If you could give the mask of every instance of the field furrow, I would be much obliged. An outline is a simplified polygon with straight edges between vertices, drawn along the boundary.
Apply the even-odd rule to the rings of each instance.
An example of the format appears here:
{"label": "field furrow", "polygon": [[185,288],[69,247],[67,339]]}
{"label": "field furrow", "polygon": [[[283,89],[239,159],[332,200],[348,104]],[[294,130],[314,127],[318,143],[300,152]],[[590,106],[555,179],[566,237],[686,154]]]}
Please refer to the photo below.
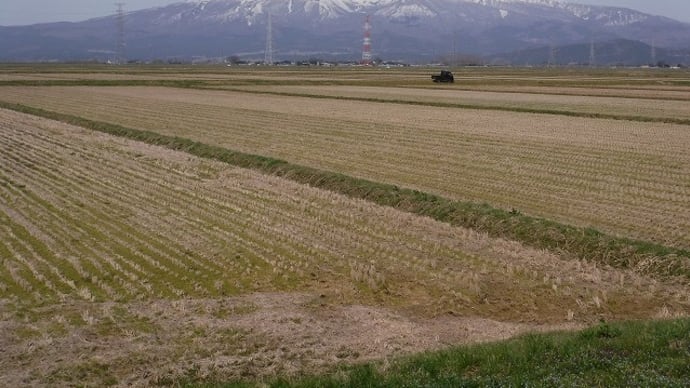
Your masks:
{"label": "field furrow", "polygon": [[[98,234],[105,240],[109,239],[115,241],[120,242],[121,246],[114,251],[125,259],[130,253],[141,258],[151,267],[175,278],[183,285],[189,282],[184,276],[189,267],[196,267],[200,264],[190,255],[182,254],[179,250],[173,251],[166,245],[154,240],[149,241],[148,232],[141,232],[127,224],[123,224],[119,219],[114,219],[108,224],[107,229],[97,229]],[[81,184],[88,184],[90,188],[88,194],[89,198],[97,204],[106,204],[112,208],[123,208],[125,203],[139,203],[142,207],[147,205],[136,194],[130,197],[117,195],[126,179],[106,179],[110,183],[101,189],[104,179],[82,179]],[[71,219],[75,222],[82,220],[96,220],[109,217],[103,212],[92,212],[82,209],[75,212],[78,214],[63,215],[67,219]],[[83,178],[92,175],[95,171],[84,171],[76,167],[70,170],[70,174],[76,174]],[[60,186],[67,187],[77,187],[77,182],[67,180]],[[101,160],[97,168],[107,168],[106,163]],[[178,294],[184,291],[172,287],[171,292]],[[133,179],[137,174],[128,174],[127,178]],[[159,190],[161,187],[152,187],[152,190]],[[184,258],[186,262],[182,263],[179,258]],[[164,288],[171,288],[167,284]],[[53,177],[55,181],[60,179]],[[63,192],[63,196],[68,195]]]}
{"label": "field furrow", "polygon": [[[127,265],[118,263],[113,260],[114,253],[102,243],[97,241],[91,245],[82,244],[81,240],[89,236],[93,236],[93,231],[68,216],[57,214],[52,207],[47,207],[35,198],[29,196],[24,192],[12,194],[19,196],[21,200],[29,205],[19,210],[15,208],[12,212],[5,206],[0,209],[13,216],[15,220],[21,222],[39,239],[62,255],[74,268],[79,275],[76,279],[92,279],[93,274],[98,274],[98,277],[110,278],[117,284],[118,292],[128,294],[140,286],[135,282],[139,277],[126,269]],[[117,300],[116,291],[108,291],[108,295]],[[32,220],[40,220],[40,226],[32,224]],[[100,287],[110,287],[101,283]],[[73,227],[66,227],[67,222]]]}
{"label": "field furrow", "polygon": [[[130,169],[126,175],[118,176],[112,176],[105,180],[97,177],[95,171],[100,168],[118,168],[107,159],[107,154],[98,156],[99,164],[90,170],[82,169],[80,165],[71,169],[67,174],[81,180],[96,189],[90,193],[97,202],[107,204],[110,209],[116,208],[121,211],[125,204],[137,203],[145,208],[147,198],[141,196],[141,191],[123,194],[119,192],[118,188],[130,183],[136,186],[149,185],[150,192],[162,191],[165,186],[165,182],[152,182],[147,178],[149,171],[145,169]],[[179,267],[183,265],[174,257],[169,254],[172,247],[165,245],[155,247],[144,238],[139,242],[146,246],[148,250],[153,250],[157,256],[166,257]],[[188,257],[194,266],[204,265],[197,260]],[[164,197],[170,198],[176,195],[170,190]],[[146,224],[140,226],[155,229],[156,225]],[[194,200],[190,197],[182,200],[181,202]],[[45,160],[46,164],[50,164],[50,160]],[[65,186],[70,186],[69,182],[65,182]],[[127,215],[130,212],[122,212]],[[177,249],[176,254],[181,253]]]}
{"label": "field furrow", "polygon": [[[108,241],[112,243],[100,246],[105,249],[94,252],[101,257],[107,257],[112,256],[117,257],[117,264],[113,264],[112,268],[129,268],[139,275],[129,275],[130,279],[137,279],[144,273],[141,269],[139,264],[130,263],[127,256],[122,253],[134,254],[127,247],[129,242],[120,238],[112,223],[102,225],[95,221],[109,218],[105,213],[91,212],[86,208],[86,204],[80,200],[70,206],[64,206],[63,199],[56,198],[69,198],[66,192],[61,192],[55,185],[56,181],[46,180],[38,174],[25,173],[24,177],[32,178],[21,183],[26,189],[31,181],[33,194],[26,195],[27,204],[34,205],[28,208],[44,217],[54,217],[57,223],[64,225],[77,225],[78,229],[85,228],[77,233],[77,238],[68,240],[75,246],[83,245],[80,239],[87,238],[95,238],[97,243],[103,241]],[[34,232],[39,238],[51,234],[54,240],[61,239],[61,235],[54,235],[62,228],[45,228],[51,224],[36,225],[31,225],[32,230],[46,230],[46,233]],[[97,271],[81,281],[92,283],[100,276],[111,276],[108,272],[102,272],[102,266],[96,262],[94,266]],[[69,181],[63,182],[57,179],[57,183],[67,183],[58,187],[71,187]],[[69,254],[69,250],[61,252],[63,257]],[[86,257],[92,257],[87,252]],[[58,202],[58,206],[53,205]]]}

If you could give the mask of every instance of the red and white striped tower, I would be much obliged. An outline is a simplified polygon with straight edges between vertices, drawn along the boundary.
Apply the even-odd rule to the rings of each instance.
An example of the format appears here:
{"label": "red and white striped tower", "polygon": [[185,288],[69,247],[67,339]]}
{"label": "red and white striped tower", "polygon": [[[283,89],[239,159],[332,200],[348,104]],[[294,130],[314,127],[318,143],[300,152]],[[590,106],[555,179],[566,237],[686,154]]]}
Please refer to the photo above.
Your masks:
{"label": "red and white striped tower", "polygon": [[364,37],[363,44],[362,59],[361,64],[367,66],[372,64],[371,39],[371,29],[370,16],[367,16],[365,21],[364,30]]}

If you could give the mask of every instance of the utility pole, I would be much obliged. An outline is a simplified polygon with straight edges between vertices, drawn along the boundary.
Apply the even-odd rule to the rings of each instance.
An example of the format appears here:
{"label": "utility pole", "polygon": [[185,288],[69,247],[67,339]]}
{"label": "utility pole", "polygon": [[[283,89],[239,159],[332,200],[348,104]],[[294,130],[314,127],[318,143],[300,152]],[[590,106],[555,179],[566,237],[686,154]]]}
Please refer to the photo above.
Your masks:
{"label": "utility pole", "polygon": [[590,53],[589,66],[591,67],[595,67],[596,65],[595,49],[594,40],[592,39],[590,43]]}

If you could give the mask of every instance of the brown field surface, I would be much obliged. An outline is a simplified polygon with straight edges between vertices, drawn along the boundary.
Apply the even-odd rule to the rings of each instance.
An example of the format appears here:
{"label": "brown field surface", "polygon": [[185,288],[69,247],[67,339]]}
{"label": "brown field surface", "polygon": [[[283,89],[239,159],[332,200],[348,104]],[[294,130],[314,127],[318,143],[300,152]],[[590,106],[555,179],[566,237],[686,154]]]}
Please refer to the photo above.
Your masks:
{"label": "brown field surface", "polygon": [[[366,74],[360,73],[349,74],[345,72],[339,73],[335,77],[327,74],[315,74],[295,72],[294,74],[288,73],[267,73],[256,71],[245,71],[229,70],[225,72],[221,70],[213,73],[202,72],[198,73],[188,73],[157,71],[148,72],[144,71],[133,73],[112,73],[104,72],[84,73],[80,72],[68,73],[0,73],[0,81],[137,81],[149,80],[170,81],[192,80],[197,81],[208,81],[212,85],[220,83],[243,84],[259,81],[291,83],[295,81],[306,82],[320,81],[351,82],[365,81],[369,78]],[[383,79],[404,81],[407,77],[402,77],[392,74]],[[415,80],[414,76],[411,80]]]}
{"label": "brown field surface", "polygon": [[268,95],[250,93],[138,87],[69,87],[37,88],[3,87],[1,99],[102,121],[179,136],[244,152],[281,158],[296,163],[435,193],[455,199],[480,202],[581,226],[591,226],[616,235],[641,239],[686,249],[690,247],[690,134],[689,126],[506,112]]}
{"label": "brown field surface", "polygon": [[67,80],[72,81],[85,80],[89,81],[100,80],[127,81],[132,80],[178,80],[182,79],[199,80],[221,80],[229,77],[219,74],[188,74],[181,78],[179,74],[171,73],[153,73],[149,74],[145,73],[136,74],[102,73],[38,73],[34,74],[28,73],[0,73],[0,81],[62,81]]}
{"label": "brown field surface", "polygon": [[690,294],[687,287],[576,261],[463,229],[245,170],[47,120],[2,110],[0,114],[0,257],[0,329],[0,381],[3,385],[122,384],[153,384],[194,371],[201,376],[212,373],[225,378],[250,377],[318,371],[338,363],[367,360],[460,343],[503,338],[525,331],[572,327],[598,320],[680,315],[690,307]]}
{"label": "brown field surface", "polygon": [[[379,360],[460,344],[499,340],[526,332],[581,328],[602,321],[690,316],[690,284],[682,277],[671,279],[637,271],[601,266],[558,250],[546,251],[279,178],[53,121],[0,109],[0,386],[171,385],[186,377],[193,381],[254,380],[331,371],[340,365]],[[457,69],[455,85],[433,85],[428,76],[440,69],[181,66],[0,65],[0,100],[201,142],[467,201],[480,202],[576,226],[591,226],[610,234],[690,250],[690,126],[511,112],[513,108],[627,116],[651,119],[690,119],[690,86],[686,70],[636,69]],[[447,103],[497,108],[486,110],[433,106]],[[38,81],[91,86],[37,87]],[[228,90],[168,88],[153,85],[223,88]],[[142,81],[151,86],[125,86]]]}
{"label": "brown field surface", "polygon": [[412,71],[397,69],[383,71],[379,69],[343,68],[335,70],[304,67],[300,68],[285,68],[278,70],[258,67],[196,66],[192,67],[170,66],[140,67],[109,67],[97,66],[93,67],[59,68],[52,67],[48,70],[40,67],[20,67],[12,69],[4,68],[0,63],[0,81],[77,80],[112,80],[117,81],[140,80],[186,80],[223,81],[231,83],[250,83],[258,81],[264,81],[280,83],[294,83],[294,81],[311,82],[373,82],[413,83],[428,80],[429,70]]}
{"label": "brown field surface", "polygon": [[[492,107],[563,111],[577,113],[619,115],[624,116],[680,119],[690,119],[690,92],[684,94],[687,100],[641,100],[637,98],[622,98],[618,97],[566,95],[527,93],[455,90],[451,87],[436,90],[428,89],[349,86],[254,86],[252,87],[243,87],[243,90],[304,95],[354,98],[431,103],[453,104]],[[553,92],[558,92],[559,88],[549,88]]]}
{"label": "brown field surface", "polygon": [[[590,87],[524,86],[465,86],[460,79],[458,83],[448,88],[451,89],[455,88],[461,90],[474,90],[490,92],[517,93],[526,93],[548,95],[566,95],[579,96],[612,97],[643,99],[652,99],[667,100],[686,101],[690,100],[690,87],[676,86],[653,85],[647,86],[639,85],[634,87],[626,86],[611,86],[604,88]],[[637,103],[644,106],[644,102]]]}
{"label": "brown field surface", "polygon": [[573,260],[486,235],[269,176],[31,116],[0,110],[0,343],[0,385],[158,384],[183,375],[246,378],[320,371],[338,364],[386,357],[461,343],[504,338],[524,331],[576,327],[602,319],[667,317],[685,314],[690,307],[690,289],[684,285]]}

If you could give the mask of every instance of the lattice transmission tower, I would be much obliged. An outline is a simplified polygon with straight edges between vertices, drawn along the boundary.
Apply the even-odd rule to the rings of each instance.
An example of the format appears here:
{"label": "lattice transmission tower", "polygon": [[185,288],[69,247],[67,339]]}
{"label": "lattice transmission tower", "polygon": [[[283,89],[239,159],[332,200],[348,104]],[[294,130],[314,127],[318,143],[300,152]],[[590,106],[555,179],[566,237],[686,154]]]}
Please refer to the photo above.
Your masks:
{"label": "lattice transmission tower", "polygon": [[371,36],[371,29],[370,16],[367,16],[365,20],[364,29],[364,34],[363,45],[361,65],[372,65]]}
{"label": "lattice transmission tower", "polygon": [[120,2],[115,4],[117,8],[116,20],[117,28],[117,36],[116,63],[121,64],[125,64],[127,60],[125,50],[126,46],[125,39],[125,18],[124,7],[125,3]]}
{"label": "lattice transmission tower", "polygon": [[268,13],[267,18],[267,26],[266,43],[265,48],[264,65],[274,65],[273,52],[273,40],[272,21],[272,17],[271,13]]}
{"label": "lattice transmission tower", "polygon": [[552,44],[551,44],[549,48],[549,55],[547,67],[557,67],[558,65],[558,57],[557,59],[558,51],[559,49]]}

